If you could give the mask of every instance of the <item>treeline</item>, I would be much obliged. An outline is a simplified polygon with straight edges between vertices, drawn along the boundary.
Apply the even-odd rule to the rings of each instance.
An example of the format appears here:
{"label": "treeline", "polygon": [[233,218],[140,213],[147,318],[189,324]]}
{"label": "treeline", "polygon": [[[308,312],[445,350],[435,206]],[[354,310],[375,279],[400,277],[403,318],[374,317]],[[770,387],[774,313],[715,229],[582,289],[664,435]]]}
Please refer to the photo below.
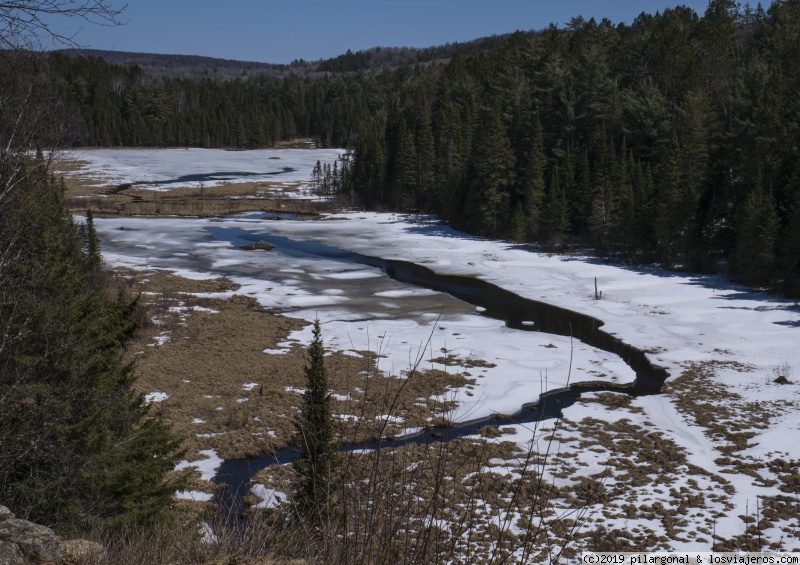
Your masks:
{"label": "treeline", "polygon": [[310,64],[312,69],[318,73],[354,73],[358,72],[373,73],[388,69],[396,69],[403,66],[411,66],[422,64],[449,62],[454,56],[479,51],[487,51],[504,41],[504,36],[490,36],[462,43],[452,43],[419,49],[406,47],[375,47],[370,49],[353,52],[349,50],[345,53],[336,57]]}
{"label": "treeline", "polygon": [[727,0],[713,0],[702,18],[682,6],[656,15],[642,15],[630,26],[574,18],[564,31],[553,27],[539,34],[515,34],[494,51],[457,58],[444,67],[414,73],[395,90],[356,141],[349,188],[365,206],[431,210],[470,232],[491,236],[546,243],[556,248],[575,240],[623,260],[653,262],[703,271],[728,268],[735,277],[751,285],[779,288],[796,297],[800,292],[800,163],[800,100],[792,94],[800,91],[800,1],[775,2],[769,10],[742,8]]}
{"label": "treeline", "polygon": [[64,49],[59,52],[75,57],[96,57],[114,65],[131,66],[135,65],[141,68],[144,75],[148,80],[163,81],[173,79],[191,79],[200,80],[208,78],[214,80],[231,80],[250,76],[267,75],[282,77],[293,73],[303,75],[310,70],[310,65],[295,63],[288,65],[233,60],[191,55],[179,55],[100,50],[92,49]]}
{"label": "treeline", "polygon": [[351,88],[354,79],[341,79],[330,85],[325,81],[307,81],[292,75],[283,79],[264,75],[246,80],[225,81],[176,79],[163,82],[147,81],[138,66],[123,67],[110,64],[98,58],[72,57],[57,53],[50,56],[53,78],[65,101],[65,114],[78,117],[70,143],[74,145],[109,146],[141,146],[145,147],[176,146],[243,148],[271,146],[278,141],[296,137],[319,136],[325,145],[345,145],[350,143],[357,115],[368,115],[368,110],[357,103],[363,88]]}
{"label": "treeline", "polygon": [[374,54],[351,53],[330,61],[341,73],[322,78],[262,77],[223,82],[176,80],[157,84],[143,80],[140,70],[109,65],[97,59],[54,58],[55,75],[72,111],[81,121],[75,144],[145,146],[258,147],[297,136],[315,137],[322,146],[350,146],[355,154],[341,191],[363,207],[433,211],[463,230],[488,236],[542,242],[556,249],[575,241],[622,260],[658,263],[700,271],[727,270],[746,283],[800,295],[800,101],[794,94],[800,91],[800,0],[777,0],[768,9],[743,7],[729,0],[712,0],[702,17],[684,6],[640,17],[630,25],[575,18],[564,28],[492,38],[490,46],[457,53],[446,63],[417,64],[379,72],[364,72]]}

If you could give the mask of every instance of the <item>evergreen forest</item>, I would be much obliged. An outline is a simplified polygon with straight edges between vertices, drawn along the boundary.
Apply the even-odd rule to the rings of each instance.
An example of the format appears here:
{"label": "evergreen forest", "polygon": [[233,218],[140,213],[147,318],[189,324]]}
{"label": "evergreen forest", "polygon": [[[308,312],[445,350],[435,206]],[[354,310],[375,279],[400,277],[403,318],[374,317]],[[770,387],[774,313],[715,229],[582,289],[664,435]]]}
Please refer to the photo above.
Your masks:
{"label": "evergreen forest", "polygon": [[313,137],[320,145],[351,148],[351,160],[334,185],[350,204],[372,209],[434,212],[459,229],[484,236],[539,243],[554,251],[579,244],[620,262],[649,263],[701,272],[728,272],[742,283],[800,296],[800,87],[800,0],[776,0],[767,8],[742,6],[730,0],[711,0],[703,15],[683,6],[640,16],[629,25],[575,17],[564,26],[511,34],[454,50],[449,58],[424,58],[402,64],[369,66],[375,53],[349,53],[319,65],[314,75],[250,75],[231,80],[147,78],[139,66],[116,66],[98,58],[50,54],[51,79],[73,124],[71,144],[83,146],[179,146],[255,148],[298,137]]}

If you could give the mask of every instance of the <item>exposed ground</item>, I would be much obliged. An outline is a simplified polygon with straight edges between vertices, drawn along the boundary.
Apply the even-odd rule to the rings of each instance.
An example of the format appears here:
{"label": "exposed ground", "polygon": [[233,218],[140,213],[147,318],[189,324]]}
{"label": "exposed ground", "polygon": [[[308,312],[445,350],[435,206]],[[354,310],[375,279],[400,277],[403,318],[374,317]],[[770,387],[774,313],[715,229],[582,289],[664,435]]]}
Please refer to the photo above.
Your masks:
{"label": "exposed ground", "polygon": [[[171,421],[176,433],[184,439],[188,462],[202,459],[201,451],[212,450],[223,459],[250,457],[279,450],[292,443],[293,423],[304,385],[305,347],[297,343],[279,353],[264,353],[288,342],[290,333],[305,325],[306,321],[263,310],[254,298],[235,294],[237,286],[226,279],[192,280],[164,271],[117,270],[133,293],[140,293],[149,319],[129,350],[135,356],[139,377],[136,386],[152,400],[152,410]],[[448,390],[469,383],[460,371],[429,369],[401,378],[385,375],[377,369],[378,354],[367,351],[331,351],[326,358],[340,435],[350,443],[397,435],[399,430],[446,422],[450,404]],[[198,482],[197,488],[210,492],[211,485]],[[384,417],[391,407],[396,416],[387,421]]]}
{"label": "exposed ground", "polygon": [[[568,544],[568,555],[582,549],[640,551],[670,550],[676,542],[694,542],[716,550],[796,548],[800,537],[797,462],[776,454],[767,460],[743,454],[753,433],[798,406],[786,400],[751,402],[725,388],[720,380],[730,371],[747,372],[753,368],[725,359],[687,364],[683,374],[669,382],[664,394],[715,443],[718,469],[711,471],[690,462],[683,448],[642,417],[645,411],[632,397],[609,393],[588,394],[579,402],[581,418],[542,423],[532,436],[537,441],[530,452],[520,448],[516,434],[526,431],[513,426],[488,426],[477,436],[449,443],[446,457],[440,446],[411,446],[387,452],[381,466],[390,461],[397,474],[405,473],[403,488],[423,497],[435,488],[437,478],[447,478],[448,492],[436,506],[441,519],[462,525],[452,530],[461,548],[477,558],[492,559],[547,534]],[[134,346],[142,393],[163,392],[169,397],[154,404],[154,410],[173,421],[176,431],[185,438],[191,462],[201,450],[212,449],[223,458],[237,458],[280,449],[291,442],[292,422],[303,384],[304,348],[298,343],[282,354],[268,354],[306,322],[261,309],[253,298],[235,295],[235,285],[224,279],[197,282],[160,271],[138,272],[122,271],[132,287],[140,289],[154,321]],[[342,436],[349,440],[392,435],[400,427],[420,426],[447,417],[447,390],[467,384],[465,364],[482,364],[479,360],[434,359],[449,370],[422,373],[406,381],[378,373],[375,352],[332,352],[327,358]],[[715,535],[715,522],[737,511],[729,499],[734,490],[730,475],[750,478],[758,485],[777,486],[781,493],[755,499],[750,513],[739,516],[740,534],[730,537]],[[291,470],[280,466],[260,472],[255,481],[272,494],[290,492]],[[349,454],[348,474],[354,479],[376,473],[374,454]],[[536,491],[536,516],[525,517],[520,493]],[[429,471],[439,466],[442,474],[414,472],[414,464],[423,462]],[[387,428],[380,430],[392,402],[396,402]],[[765,534],[771,529],[781,530],[780,542]],[[198,481],[196,488],[212,493],[212,485]],[[513,521],[503,522],[508,508],[515,508]],[[536,519],[547,525],[530,528]],[[263,501],[255,495],[249,502],[257,504]]]}
{"label": "exposed ground", "polygon": [[[356,493],[376,502],[386,515],[420,513],[385,538],[402,545],[439,526],[452,555],[468,556],[464,562],[498,561],[510,555],[538,561],[553,557],[552,548],[567,545],[569,554],[582,549],[644,551],[691,547],[701,550],[800,550],[800,462],[779,449],[766,453],[752,449],[767,434],[781,434],[783,418],[798,411],[798,385],[788,366],[772,375],[761,366],[747,364],[727,349],[712,349],[705,358],[682,363],[657,400],[606,393],[586,395],[568,412],[569,418],[535,427],[491,425],[478,435],[446,444],[347,455],[347,476]],[[185,439],[189,461],[202,459],[201,451],[212,450],[224,459],[279,449],[291,442],[292,420],[303,388],[303,346],[298,343],[271,354],[306,322],[262,309],[252,297],[236,296],[236,285],[227,280],[199,281],[178,277],[166,271],[120,271],[148,305],[150,322],[130,350],[137,358],[140,392],[154,395],[153,410],[166,416]],[[446,351],[430,362],[442,368],[401,379],[379,373],[379,353],[366,351],[336,351],[327,356],[340,432],[349,441],[397,434],[399,430],[447,420],[454,388],[470,386],[469,369],[484,362],[451,358]],[[71,178],[66,185],[73,209],[125,214],[219,215],[250,210],[317,212],[327,204],[279,199],[270,183],[240,184],[204,189],[202,198],[196,189],[153,190],[92,186],[90,178]],[[261,494],[289,492],[291,469],[276,466],[257,475]],[[652,422],[652,414],[663,410],[681,425],[670,429]],[[211,484],[197,481],[197,490],[212,492]],[[741,492],[754,493],[742,507]],[[265,506],[263,497],[253,496],[251,503]],[[420,501],[436,501],[433,508],[420,507]],[[368,507],[353,499],[354,511]],[[653,312],[668,318],[664,308]],[[700,444],[703,452],[688,448]]]}
{"label": "exposed ground", "polygon": [[237,182],[199,188],[177,186],[169,189],[159,188],[148,189],[146,185],[108,184],[82,169],[88,163],[75,160],[62,160],[54,163],[54,173],[62,175],[70,209],[76,212],[92,209],[95,213],[127,216],[138,215],[162,215],[208,217],[255,211],[316,215],[331,208],[331,203],[325,200],[311,200],[291,197],[301,189],[304,183],[298,182]]}

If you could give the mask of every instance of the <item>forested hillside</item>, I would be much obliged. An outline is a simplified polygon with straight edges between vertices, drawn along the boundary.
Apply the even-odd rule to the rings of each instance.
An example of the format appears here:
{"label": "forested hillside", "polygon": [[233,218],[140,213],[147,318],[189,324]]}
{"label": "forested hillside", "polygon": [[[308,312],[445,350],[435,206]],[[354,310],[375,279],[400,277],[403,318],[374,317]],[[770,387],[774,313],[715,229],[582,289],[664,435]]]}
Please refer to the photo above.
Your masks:
{"label": "forested hillside", "polygon": [[368,73],[369,57],[350,54],[330,62],[331,72],[320,78],[258,76],[228,81],[188,80],[146,81],[140,68],[114,66],[99,60],[52,55],[57,84],[65,96],[68,112],[80,118],[74,144],[109,146],[145,146],[258,147],[297,136],[314,136],[321,144],[354,148],[352,164],[341,190],[360,206],[435,211],[458,227],[482,235],[545,243],[555,249],[575,241],[622,260],[651,262],[703,271],[727,269],[742,282],[800,295],[800,99],[800,0],[777,0],[768,9],[741,7],[729,0],[712,0],[703,15],[682,6],[653,15],[643,14],[629,25],[575,18],[565,27],[493,39],[494,48],[469,50],[443,63],[432,62]]}

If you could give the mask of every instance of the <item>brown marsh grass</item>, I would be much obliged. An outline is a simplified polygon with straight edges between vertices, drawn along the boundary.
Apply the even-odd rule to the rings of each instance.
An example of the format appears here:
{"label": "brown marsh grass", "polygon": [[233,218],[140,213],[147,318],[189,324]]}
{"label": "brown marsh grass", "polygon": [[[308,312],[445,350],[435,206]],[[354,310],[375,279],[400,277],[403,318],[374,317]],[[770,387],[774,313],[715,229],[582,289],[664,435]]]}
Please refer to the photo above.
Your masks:
{"label": "brown marsh grass", "polygon": [[[162,539],[143,540],[144,534],[110,535],[103,540],[108,549],[107,563],[183,563],[264,565],[268,563],[467,563],[546,562],[558,559],[582,522],[581,507],[602,493],[602,485],[558,511],[553,500],[567,498],[543,473],[548,458],[547,441],[528,451],[502,437],[514,428],[485,427],[477,437],[398,448],[344,453],[337,486],[335,518],[314,527],[301,520],[290,501],[277,508],[249,511],[244,523],[218,518],[213,506],[182,502],[175,504],[176,520],[184,526],[166,529]],[[191,281],[163,271],[121,271],[130,290],[141,292],[153,321],[134,346],[141,392],[163,391],[170,396],[152,408],[171,420],[193,454],[202,449],[214,449],[225,459],[279,450],[291,441],[293,418],[304,382],[304,347],[289,343],[283,355],[266,355],[263,349],[276,349],[307,323],[261,309],[253,298],[235,294],[236,286],[228,280]],[[333,352],[326,356],[342,442],[350,443],[397,434],[405,428],[450,421],[453,389],[471,385],[466,368],[483,365],[480,360],[443,359],[428,346],[420,349],[418,362],[400,378],[380,371],[381,351]],[[295,478],[291,466],[276,466],[261,472],[254,481],[288,493]],[[214,537],[203,537],[196,524],[203,519],[213,524]],[[197,483],[194,487],[212,493],[214,485]],[[165,336],[159,345],[152,338]]]}

